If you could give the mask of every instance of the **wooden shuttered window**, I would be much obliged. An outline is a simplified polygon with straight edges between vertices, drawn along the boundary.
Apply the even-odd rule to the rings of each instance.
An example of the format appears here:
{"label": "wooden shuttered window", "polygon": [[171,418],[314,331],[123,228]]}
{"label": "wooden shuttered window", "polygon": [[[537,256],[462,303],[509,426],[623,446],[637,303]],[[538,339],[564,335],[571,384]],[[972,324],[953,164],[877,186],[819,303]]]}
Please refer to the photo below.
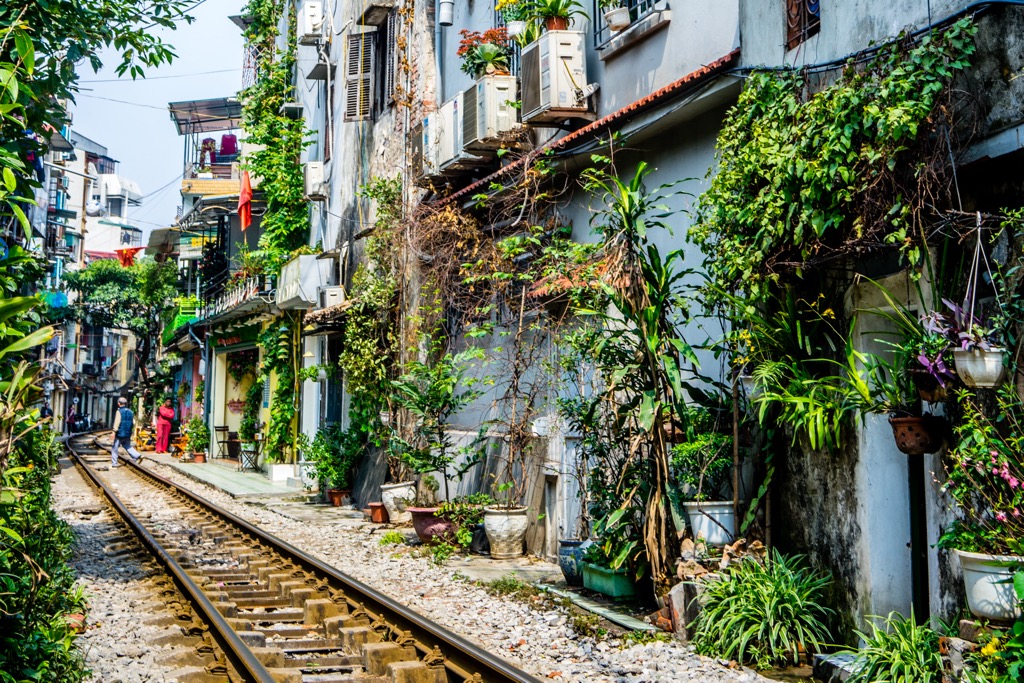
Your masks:
{"label": "wooden shuttered window", "polygon": [[384,105],[391,105],[394,101],[397,53],[397,38],[399,23],[398,11],[391,10],[382,28],[384,33],[382,37],[384,53],[382,63],[383,74],[382,91],[382,101]]}
{"label": "wooden shuttered window", "polygon": [[345,61],[345,121],[353,121],[367,119],[372,115],[374,66],[375,62],[376,32],[349,34],[347,38]]}

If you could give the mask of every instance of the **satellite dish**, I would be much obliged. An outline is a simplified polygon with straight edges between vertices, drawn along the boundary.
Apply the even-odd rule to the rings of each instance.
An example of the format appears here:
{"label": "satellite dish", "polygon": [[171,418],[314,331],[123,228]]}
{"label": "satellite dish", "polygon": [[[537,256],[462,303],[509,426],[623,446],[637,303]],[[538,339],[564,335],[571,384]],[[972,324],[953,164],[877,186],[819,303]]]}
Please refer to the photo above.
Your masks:
{"label": "satellite dish", "polygon": [[85,211],[86,215],[92,217],[101,216],[105,214],[104,207],[96,200],[89,200],[86,205]]}

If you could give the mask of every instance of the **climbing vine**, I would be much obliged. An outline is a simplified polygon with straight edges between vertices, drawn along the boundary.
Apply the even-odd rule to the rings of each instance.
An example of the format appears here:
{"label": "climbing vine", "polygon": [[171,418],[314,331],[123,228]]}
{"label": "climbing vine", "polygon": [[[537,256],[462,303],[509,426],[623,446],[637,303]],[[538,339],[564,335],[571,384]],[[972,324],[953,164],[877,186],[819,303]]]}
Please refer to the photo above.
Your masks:
{"label": "climbing vine", "polygon": [[257,384],[261,385],[273,373],[276,378],[276,384],[269,408],[269,418],[266,430],[266,452],[268,461],[287,461],[295,448],[298,387],[297,383],[298,343],[299,317],[287,313],[283,318],[267,327],[259,336],[259,344],[264,350],[264,354],[260,377]]}
{"label": "climbing vine", "polygon": [[[266,203],[259,246],[270,267],[269,272],[276,273],[291,251],[305,244],[308,240],[309,218],[307,204],[305,200],[302,167],[297,161],[310,140],[303,118],[293,119],[281,113],[283,104],[295,98],[291,80],[296,57],[296,16],[293,4],[278,0],[251,0],[244,11],[254,19],[245,32],[246,46],[257,53],[257,77],[254,84],[242,92],[243,106],[243,126],[248,136],[248,142],[262,147],[246,157],[246,167],[254,177],[259,179]],[[286,47],[282,50],[276,44],[279,23],[287,14],[288,26]]]}
{"label": "climbing vine", "polygon": [[883,49],[864,66],[851,60],[835,83],[807,95],[813,84],[806,73],[752,72],[736,105],[729,111],[718,139],[718,165],[708,190],[700,199],[697,225],[689,234],[708,256],[705,265],[715,289],[740,293],[762,301],[784,273],[800,275],[805,269],[894,244],[911,263],[920,261],[923,221],[930,206],[948,193],[950,107],[943,106],[952,76],[966,68],[974,51],[975,25],[966,17],[942,31],[936,30],[915,43],[907,35]]}

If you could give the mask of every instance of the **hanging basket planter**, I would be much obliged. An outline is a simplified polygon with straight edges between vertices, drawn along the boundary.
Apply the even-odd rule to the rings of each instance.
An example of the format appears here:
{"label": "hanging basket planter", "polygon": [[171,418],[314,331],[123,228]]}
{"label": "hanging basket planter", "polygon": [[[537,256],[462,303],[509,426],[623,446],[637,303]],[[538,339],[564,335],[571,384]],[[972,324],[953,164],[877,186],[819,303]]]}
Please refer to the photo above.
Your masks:
{"label": "hanging basket planter", "polygon": [[921,368],[914,368],[907,371],[917,391],[918,395],[921,399],[930,403],[935,403],[945,401],[948,397],[948,392],[946,387],[942,385],[936,377],[926,370]]}
{"label": "hanging basket planter", "polygon": [[628,7],[617,6],[609,9],[604,12],[604,18],[606,23],[611,30],[617,32],[629,27],[631,21]]}
{"label": "hanging basket planter", "polygon": [[923,416],[913,416],[891,417],[889,420],[897,447],[903,453],[909,455],[921,455],[938,451],[942,446],[944,441],[943,436],[944,423],[941,419],[930,415]]}
{"label": "hanging basket planter", "polygon": [[1003,360],[1005,349],[996,347],[986,350],[976,348],[971,350],[957,349],[953,351],[955,364],[957,372],[967,386],[974,388],[994,388],[1001,385],[1005,376],[1006,370]]}

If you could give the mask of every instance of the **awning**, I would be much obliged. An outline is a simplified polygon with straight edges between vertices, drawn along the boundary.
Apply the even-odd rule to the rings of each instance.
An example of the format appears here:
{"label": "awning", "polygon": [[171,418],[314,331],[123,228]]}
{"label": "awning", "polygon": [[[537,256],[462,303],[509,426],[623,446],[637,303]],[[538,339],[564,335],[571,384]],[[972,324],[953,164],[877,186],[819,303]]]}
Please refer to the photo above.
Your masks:
{"label": "awning", "polygon": [[242,119],[242,105],[235,97],[223,97],[210,99],[169,103],[169,111],[180,135],[237,129],[241,127]]}
{"label": "awning", "polygon": [[180,229],[174,228],[157,228],[150,232],[149,238],[146,250],[146,255],[152,255],[164,253],[169,254],[174,253],[178,245],[181,233]]}

